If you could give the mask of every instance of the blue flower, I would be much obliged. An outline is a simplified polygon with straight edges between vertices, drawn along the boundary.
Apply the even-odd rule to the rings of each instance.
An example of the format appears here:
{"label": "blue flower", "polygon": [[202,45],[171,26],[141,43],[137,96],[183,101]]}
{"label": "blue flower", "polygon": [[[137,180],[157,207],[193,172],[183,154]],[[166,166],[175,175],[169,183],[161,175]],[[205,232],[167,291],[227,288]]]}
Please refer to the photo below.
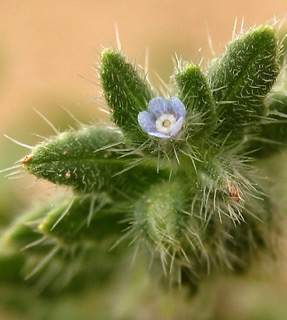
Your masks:
{"label": "blue flower", "polygon": [[169,101],[167,99],[160,97],[156,97],[151,100],[148,105],[148,111],[139,112],[138,117],[138,122],[141,128],[150,135],[153,136],[166,139],[169,139],[176,136],[182,128],[186,112],[184,104],[176,97],[171,97]]}

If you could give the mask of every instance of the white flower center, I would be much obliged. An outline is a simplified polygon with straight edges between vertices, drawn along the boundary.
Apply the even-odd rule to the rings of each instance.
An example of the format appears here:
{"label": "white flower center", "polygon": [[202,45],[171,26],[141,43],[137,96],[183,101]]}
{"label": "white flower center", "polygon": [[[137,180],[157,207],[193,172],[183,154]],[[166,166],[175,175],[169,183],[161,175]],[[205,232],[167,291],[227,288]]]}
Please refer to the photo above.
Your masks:
{"label": "white flower center", "polygon": [[155,123],[155,125],[157,132],[158,132],[168,135],[170,134],[177,120],[176,119],[174,115],[170,113],[165,113],[158,117]]}

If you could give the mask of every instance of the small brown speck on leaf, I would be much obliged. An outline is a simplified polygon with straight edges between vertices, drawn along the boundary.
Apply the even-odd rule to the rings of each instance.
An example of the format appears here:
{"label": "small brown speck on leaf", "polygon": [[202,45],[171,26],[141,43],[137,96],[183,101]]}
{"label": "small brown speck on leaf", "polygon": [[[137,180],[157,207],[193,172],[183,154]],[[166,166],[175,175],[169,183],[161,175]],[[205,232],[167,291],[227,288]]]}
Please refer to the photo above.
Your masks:
{"label": "small brown speck on leaf", "polygon": [[25,156],[22,160],[21,163],[23,164],[27,164],[32,158],[34,156],[30,155],[27,155],[29,156]]}
{"label": "small brown speck on leaf", "polygon": [[229,181],[227,181],[228,186],[227,187],[225,190],[226,194],[233,200],[239,203],[240,203],[241,198],[240,197],[238,188],[233,184]]}

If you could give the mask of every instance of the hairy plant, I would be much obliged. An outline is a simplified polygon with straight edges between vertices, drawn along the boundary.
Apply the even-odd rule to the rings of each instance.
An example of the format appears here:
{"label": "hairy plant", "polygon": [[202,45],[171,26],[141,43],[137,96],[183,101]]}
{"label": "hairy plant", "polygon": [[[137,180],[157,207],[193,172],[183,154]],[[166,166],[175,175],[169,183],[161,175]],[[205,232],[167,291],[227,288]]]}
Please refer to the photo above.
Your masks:
{"label": "hairy plant", "polygon": [[48,203],[39,205],[27,212],[10,226],[2,237],[1,261],[18,261],[19,268],[9,270],[12,278],[24,273],[27,279],[37,279],[38,288],[88,285],[95,270],[111,270],[130,245],[138,255],[151,254],[151,265],[164,280],[195,286],[207,275],[218,271],[244,271],[264,252],[275,253],[274,234],[278,233],[278,217],[268,193],[268,186],[261,186],[262,172],[258,171],[256,159],[263,158],[285,146],[287,139],[286,132],[287,98],[284,86],[272,91],[280,72],[281,47],[275,29],[269,25],[261,25],[237,36],[229,43],[223,55],[213,58],[205,71],[193,63],[178,61],[172,81],[172,88],[162,97],[150,84],[147,77],[121,52],[114,49],[106,49],[101,53],[98,74],[113,125],[95,124],[64,132],[37,145],[22,161],[23,168],[38,178],[69,187],[70,192],[56,200],[52,207]]}

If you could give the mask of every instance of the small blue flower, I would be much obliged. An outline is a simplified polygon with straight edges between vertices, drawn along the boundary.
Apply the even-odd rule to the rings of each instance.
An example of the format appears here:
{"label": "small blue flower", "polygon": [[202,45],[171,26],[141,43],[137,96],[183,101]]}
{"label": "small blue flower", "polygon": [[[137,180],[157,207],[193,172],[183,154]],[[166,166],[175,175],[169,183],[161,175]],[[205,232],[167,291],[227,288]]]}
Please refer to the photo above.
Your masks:
{"label": "small blue flower", "polygon": [[161,138],[168,139],[176,136],[181,129],[183,125],[184,119],[186,115],[185,105],[176,97],[171,97],[169,101],[167,99],[160,97],[156,97],[151,100],[148,105],[148,111],[139,112],[138,117],[138,122],[142,129],[150,135]]}

